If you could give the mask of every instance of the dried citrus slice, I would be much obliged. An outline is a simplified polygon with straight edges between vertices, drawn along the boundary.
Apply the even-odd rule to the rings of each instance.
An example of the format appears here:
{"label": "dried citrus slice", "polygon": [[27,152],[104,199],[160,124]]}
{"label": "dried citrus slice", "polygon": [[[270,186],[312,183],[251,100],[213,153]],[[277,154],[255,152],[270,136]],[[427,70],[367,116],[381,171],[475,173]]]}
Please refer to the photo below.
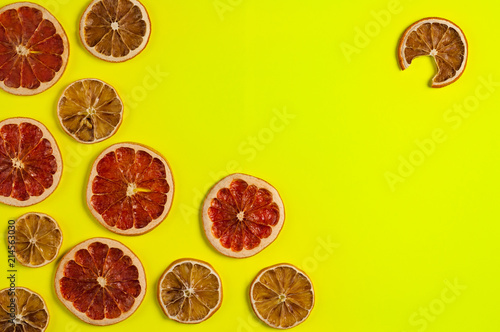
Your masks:
{"label": "dried citrus slice", "polygon": [[16,220],[15,225],[15,256],[18,262],[25,266],[32,267],[40,267],[48,264],[54,260],[57,256],[62,243],[62,233],[56,221],[51,217],[45,214],[39,213],[27,213]]}
{"label": "dried citrus slice", "polygon": [[69,54],[69,45],[67,37],[60,23],[43,7],[33,3],[25,2],[19,2],[2,7],[0,11],[0,87],[7,92],[18,95],[32,95],[40,93],[50,88],[60,79],[66,67]]}
{"label": "dried citrus slice", "polygon": [[136,143],[120,143],[112,146],[103,151],[94,162],[87,187],[87,204],[94,217],[106,228],[116,233],[126,235],[138,235],[148,232],[160,224],[165,218],[169,212],[172,204],[174,189],[172,174],[166,159],[158,153],[147,147]]}
{"label": "dried citrus slice", "polygon": [[165,271],[158,283],[158,297],[161,307],[166,315],[171,319],[183,323],[193,324],[203,322],[212,316],[219,308],[222,302],[222,284],[219,276],[212,266],[205,262],[194,259],[180,259],[172,263]]}
{"label": "dried citrus slice", "polygon": [[0,331],[9,332],[42,332],[46,330],[49,322],[49,313],[45,302],[40,295],[26,288],[20,287],[15,287],[14,289],[10,288],[4,289],[0,291]]}
{"label": "dried citrus slice", "polygon": [[114,88],[108,84],[100,80],[94,79],[84,79],[75,82],[68,86],[64,91],[58,103],[58,118],[64,130],[72,137],[76,140],[82,143],[98,143],[114,135],[118,129],[122,121],[123,109],[123,103]]}
{"label": "dried citrus slice", "polygon": [[105,238],[93,238],[78,244],[63,257],[56,272],[55,283],[56,294],[60,300],[73,314],[86,323],[102,326],[118,323],[130,317],[137,309],[141,303],[146,293],[146,279],[144,269],[140,261],[132,251],[120,242]]}
{"label": "dried citrus slice", "polygon": [[461,29],[453,23],[445,19],[439,18],[426,18],[416,22],[407,28],[400,40],[398,50],[399,63],[402,70],[407,69],[414,58],[425,55],[433,57],[437,66],[438,72],[432,79],[431,86],[435,88],[443,87],[456,81],[462,74],[466,66],[468,54],[468,46],[466,38]]}
{"label": "dried citrus slice", "polygon": [[255,255],[272,243],[277,237],[283,226],[285,216],[283,203],[277,190],[264,180],[246,174],[233,174],[218,182],[209,192],[204,202],[203,209],[203,220],[205,233],[210,243],[221,253],[231,257],[242,258]]}
{"label": "dried citrus slice", "polygon": [[151,29],[151,23],[147,12],[144,6],[138,0],[93,0],[85,11],[81,19],[80,26],[80,36],[83,43],[87,50],[95,56],[101,59],[112,62],[122,62],[131,59],[140,53],[146,46],[149,40]]}
{"label": "dried citrus slice", "polygon": [[274,328],[281,329],[286,329],[294,327],[305,321],[308,317],[314,305],[314,291],[312,283],[310,279],[305,273],[294,266],[289,264],[279,264],[264,269],[259,273],[251,285],[250,292],[250,299],[254,311],[259,318],[268,325]]}
{"label": "dried citrus slice", "polygon": [[6,204],[14,206],[29,206],[40,202],[49,196],[56,188],[60,180],[62,172],[62,161],[59,149],[53,137],[44,125],[37,121],[27,118],[11,118],[0,122],[0,202]]}

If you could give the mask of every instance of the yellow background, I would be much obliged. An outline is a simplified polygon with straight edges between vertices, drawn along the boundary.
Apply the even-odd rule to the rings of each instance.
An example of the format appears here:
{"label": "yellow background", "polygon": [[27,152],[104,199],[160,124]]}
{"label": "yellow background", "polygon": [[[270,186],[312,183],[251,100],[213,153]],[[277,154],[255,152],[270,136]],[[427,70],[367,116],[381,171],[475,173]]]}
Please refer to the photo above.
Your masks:
{"label": "yellow background", "polygon": [[[44,122],[59,143],[64,161],[64,173],[57,191],[43,203],[27,208],[0,207],[3,224],[29,211],[47,212],[59,222],[64,232],[63,253],[89,237],[104,236],[121,240],[140,257],[147,271],[148,291],[144,302],[130,319],[102,331],[138,331],[147,328],[169,331],[271,331],[252,314],[247,295],[250,282],[261,268],[280,262],[290,262],[304,269],[315,283],[316,305],[308,320],[293,331],[407,331],[499,331],[500,323],[498,193],[500,186],[499,83],[498,2],[380,0],[360,1],[230,0],[164,1],[143,0],[151,16],[153,33],[148,47],[136,58],[123,64],[110,64],[92,57],[80,44],[77,25],[88,0],[39,0],[61,21],[72,45],[69,64],[59,84],[35,97],[18,97],[1,92],[1,118],[28,116]],[[110,144],[135,140],[158,150],[166,156],[172,168],[176,185],[173,208],[165,221],[151,233],[130,239],[105,230],[89,213],[84,199],[89,171],[96,156]],[[259,255],[243,260],[230,259],[214,251],[204,237],[198,212],[207,189],[222,177],[237,170],[269,180],[281,193],[287,210],[283,231],[274,243]],[[209,261],[223,277],[224,304],[212,318],[198,326],[186,326],[166,319],[156,300],[156,283],[165,268],[176,258],[191,257]],[[63,89],[73,81],[91,76],[113,84],[126,102],[126,117],[115,137],[90,147],[79,144],[64,133],[56,118],[56,103]],[[406,72],[399,71],[395,50],[402,31],[414,21],[429,16],[441,16],[456,22],[468,37],[470,54],[465,74],[455,83],[443,89],[428,88],[435,69],[430,58],[417,59]],[[48,303],[51,319],[48,331],[85,332],[95,328],[79,321],[58,302],[53,287],[55,263],[39,269],[18,268],[18,284],[39,292]],[[0,250],[0,266],[7,270],[6,250]],[[428,143],[437,129],[439,143]],[[276,114],[289,114],[281,123]],[[4,276],[0,285],[8,286]]]}

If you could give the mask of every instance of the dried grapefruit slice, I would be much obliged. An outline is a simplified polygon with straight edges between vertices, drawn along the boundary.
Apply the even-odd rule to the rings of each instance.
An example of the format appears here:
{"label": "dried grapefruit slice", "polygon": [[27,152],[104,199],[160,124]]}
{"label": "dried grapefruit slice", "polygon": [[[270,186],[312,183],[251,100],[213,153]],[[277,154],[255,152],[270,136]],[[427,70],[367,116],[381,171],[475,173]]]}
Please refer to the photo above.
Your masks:
{"label": "dried grapefruit slice", "polygon": [[40,295],[26,288],[16,286],[13,290],[9,288],[0,291],[0,331],[9,332],[42,332],[46,330],[49,322],[49,313],[45,302]]}
{"label": "dried grapefruit slice", "polygon": [[59,149],[53,137],[44,125],[37,121],[27,118],[11,118],[0,122],[0,202],[11,206],[29,206],[41,202],[55,190],[60,180],[62,172],[62,161]]}
{"label": "dried grapefruit slice", "polygon": [[123,111],[123,103],[114,88],[108,84],[100,80],[94,79],[83,79],[73,83],[66,88],[61,97],[58,104],[58,118],[64,130],[72,137],[76,140],[82,143],[98,143],[114,135],[118,129],[122,121]]}
{"label": "dried grapefruit slice", "polygon": [[45,214],[39,213],[27,213],[16,220],[15,225],[15,256],[18,262],[25,266],[32,267],[40,267],[46,265],[55,260],[59,252],[62,242],[62,232],[57,223],[53,218]]}
{"label": "dried grapefruit slice", "polygon": [[209,192],[204,202],[203,209],[203,220],[205,233],[210,243],[221,253],[231,257],[242,258],[255,255],[272,243],[277,237],[283,226],[285,216],[283,203],[277,190],[264,180],[246,174],[233,174],[218,182]]}
{"label": "dried grapefruit slice", "polygon": [[120,143],[112,146],[103,151],[94,162],[87,187],[87,204],[94,217],[106,228],[118,234],[127,235],[139,235],[150,231],[157,226],[165,219],[171,208],[174,190],[174,185],[171,171],[165,158],[158,153],[147,147],[136,143]]}
{"label": "dried grapefruit slice", "polygon": [[222,284],[219,276],[212,266],[205,262],[194,259],[180,259],[172,263],[165,271],[158,283],[158,298],[161,306],[165,314],[171,319],[183,323],[193,324],[202,322],[208,319],[220,308],[222,301]]}
{"label": "dried grapefruit slice", "polygon": [[63,257],[56,272],[55,283],[56,293],[59,299],[73,314],[86,323],[101,326],[115,324],[128,318],[135,312],[141,303],[146,293],[146,279],[144,269],[140,261],[132,251],[120,242],[105,238],[93,238],[78,244]]}
{"label": "dried grapefruit slice", "polygon": [[250,290],[250,300],[254,311],[261,320],[271,327],[279,329],[286,329],[294,327],[305,321],[308,317],[314,305],[314,298],[315,294],[311,280],[305,273],[294,266],[289,264],[279,264],[264,269],[259,273],[251,285]]}
{"label": "dried grapefruit slice", "polygon": [[44,8],[36,4],[27,2],[19,2],[2,7],[0,11],[0,87],[7,92],[17,95],[35,95],[48,89],[60,79],[66,67],[69,54],[69,43],[63,28],[53,15]]}
{"label": "dried grapefruit slice", "polygon": [[465,35],[459,27],[450,21],[440,18],[426,18],[416,22],[407,28],[400,40],[398,48],[398,56],[401,69],[404,70],[408,68],[414,58],[425,55],[433,57],[437,66],[438,72],[432,79],[431,86],[435,88],[443,87],[456,81],[462,74],[466,66],[468,55],[468,45]]}
{"label": "dried grapefruit slice", "polygon": [[145,48],[148,43],[151,31],[151,23],[146,9],[138,0],[93,0],[85,11],[81,19],[80,26],[80,36],[83,43],[87,50],[92,54],[101,59],[112,62],[122,62],[130,59],[136,56]]}

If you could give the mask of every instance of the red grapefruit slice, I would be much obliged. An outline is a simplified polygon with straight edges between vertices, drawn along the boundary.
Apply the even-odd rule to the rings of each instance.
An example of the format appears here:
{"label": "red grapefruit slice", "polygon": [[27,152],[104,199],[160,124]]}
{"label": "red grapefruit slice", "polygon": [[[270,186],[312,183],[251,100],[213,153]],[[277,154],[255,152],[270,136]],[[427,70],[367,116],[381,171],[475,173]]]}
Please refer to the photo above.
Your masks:
{"label": "red grapefruit slice", "polygon": [[146,279],[144,269],[140,261],[132,251],[120,242],[105,238],[93,238],[78,244],[63,257],[56,272],[55,283],[56,293],[59,299],[73,314],[86,323],[101,326],[115,324],[128,318],[135,312],[141,303],[146,293]]}
{"label": "red grapefruit slice", "polygon": [[36,204],[47,198],[56,188],[59,183],[62,172],[62,161],[59,149],[53,137],[44,125],[35,120],[27,118],[12,118],[0,122],[0,202],[8,205],[24,207]]}
{"label": "red grapefruit slice", "polygon": [[35,95],[48,89],[58,81],[64,72],[67,64],[69,53],[69,44],[64,29],[54,16],[41,6],[33,3],[25,2],[20,2],[5,6],[0,9],[0,87],[11,94],[20,95]]}
{"label": "red grapefruit slice", "polygon": [[118,234],[127,235],[139,235],[150,231],[161,223],[166,217],[170,210],[173,201],[174,185],[172,174],[166,159],[157,152],[145,146],[134,143],[120,143],[112,146],[102,152],[94,162],[87,187],[87,204],[94,217],[106,228]]}
{"label": "red grapefruit slice", "polygon": [[277,237],[283,226],[285,215],[284,206],[278,191],[268,183],[261,179],[246,174],[233,174],[223,179],[212,188],[204,201],[202,218],[203,220],[205,233],[209,241],[219,252],[230,257],[243,258],[255,255],[271,244]]}

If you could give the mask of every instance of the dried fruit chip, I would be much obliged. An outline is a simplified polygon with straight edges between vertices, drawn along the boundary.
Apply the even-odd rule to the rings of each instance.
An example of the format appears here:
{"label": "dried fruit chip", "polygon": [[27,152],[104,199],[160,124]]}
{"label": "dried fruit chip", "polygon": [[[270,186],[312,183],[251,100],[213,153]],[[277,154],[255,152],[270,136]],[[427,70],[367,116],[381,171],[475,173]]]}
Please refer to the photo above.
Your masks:
{"label": "dried fruit chip", "polygon": [[305,321],[308,317],[314,305],[314,289],[311,281],[305,273],[294,266],[289,264],[280,264],[263,269],[259,273],[251,285],[250,292],[250,300],[254,311],[259,318],[268,325],[274,328],[281,329],[286,329],[294,327]]}
{"label": "dried fruit chip", "polygon": [[11,94],[20,95],[35,95],[48,89],[58,81],[66,68],[69,52],[69,45],[67,37],[60,23],[43,7],[33,3],[25,2],[18,2],[0,8],[0,87]]}
{"label": "dried fruit chip", "polygon": [[171,171],[165,158],[148,147],[134,143],[120,143],[112,146],[102,152],[95,161],[91,172],[87,189],[87,204],[95,218],[108,229],[116,233],[124,235],[139,235],[150,231],[157,226],[164,220],[171,208],[174,190],[174,185]]}
{"label": "dried fruit chip", "polygon": [[222,284],[219,276],[210,264],[205,262],[193,259],[182,259],[174,262],[166,269],[158,284],[158,298],[161,306],[165,314],[171,319],[183,323],[193,324],[203,322],[212,316],[219,308],[222,302]]}
{"label": "dried fruit chip", "polygon": [[[46,330],[49,322],[49,313],[45,302],[41,296],[34,292],[26,288],[20,287],[16,287],[13,293],[10,288],[4,289],[0,291],[0,331],[7,332],[42,332]],[[12,314],[15,318],[12,320]],[[13,307],[10,306],[14,303]]]}
{"label": "dried fruit chip", "polygon": [[273,242],[277,237],[283,226],[285,214],[283,202],[277,190],[264,180],[246,174],[233,174],[223,179],[212,188],[205,199],[203,207],[203,220],[205,233],[209,241],[219,252],[230,257],[243,258],[257,254]]}
{"label": "dried fruit chip", "polygon": [[58,224],[53,218],[45,214],[39,213],[27,213],[16,220],[15,225],[15,256],[18,262],[25,266],[32,267],[40,267],[48,264],[57,258],[62,242],[63,236]]}
{"label": "dried fruit chip", "polygon": [[131,59],[140,53],[146,46],[149,40],[151,29],[151,23],[147,12],[144,6],[138,0],[93,0],[83,14],[80,24],[80,36],[83,43],[87,50],[95,56],[101,59],[112,62],[122,62]]}
{"label": "dried fruit chip", "polygon": [[439,72],[432,78],[431,86],[435,88],[443,87],[456,81],[462,74],[466,66],[468,54],[468,45],[464,34],[458,26],[448,20],[440,18],[426,18],[412,24],[404,33],[400,40],[398,51],[399,64],[402,70],[407,69],[414,58],[425,55],[433,57],[436,63]]}
{"label": "dried fruit chip", "polygon": [[114,135],[118,129],[122,121],[123,111],[123,103],[114,88],[102,81],[95,79],[85,79],[74,82],[66,88],[61,97],[58,104],[58,118],[64,130],[72,137],[76,140],[82,143],[98,143]]}
{"label": "dried fruit chip", "polygon": [[62,161],[59,149],[53,137],[44,125],[32,119],[24,118],[12,118],[0,122],[0,203],[15,206],[29,206],[41,202],[54,191],[59,183],[62,172]]}
{"label": "dried fruit chip", "polygon": [[56,272],[55,283],[56,294],[62,303],[76,316],[86,323],[103,326],[118,323],[130,317],[137,309],[141,303],[146,292],[146,281],[144,269],[140,261],[132,251],[120,242],[105,238],[94,238],[81,243],[75,247],[63,257]]}

